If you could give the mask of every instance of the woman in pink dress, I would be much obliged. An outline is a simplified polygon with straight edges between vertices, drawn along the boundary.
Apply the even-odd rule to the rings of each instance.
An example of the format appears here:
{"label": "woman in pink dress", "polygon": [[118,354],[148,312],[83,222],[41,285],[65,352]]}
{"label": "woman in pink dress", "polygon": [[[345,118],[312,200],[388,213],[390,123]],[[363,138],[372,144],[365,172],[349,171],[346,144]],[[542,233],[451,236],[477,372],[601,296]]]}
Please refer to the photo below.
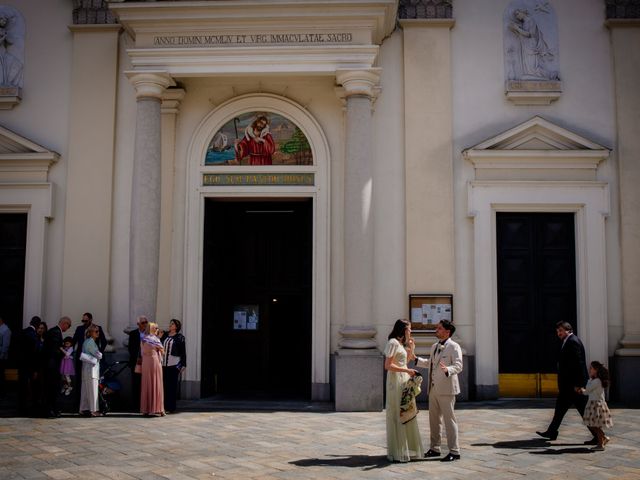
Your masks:
{"label": "woman in pink dress", "polygon": [[142,414],[149,415],[164,416],[163,380],[162,373],[161,359],[163,352],[162,344],[157,336],[158,332],[158,327],[156,323],[148,323],[146,331],[146,335],[141,338],[141,353],[142,357],[141,374],[141,393],[140,410]]}

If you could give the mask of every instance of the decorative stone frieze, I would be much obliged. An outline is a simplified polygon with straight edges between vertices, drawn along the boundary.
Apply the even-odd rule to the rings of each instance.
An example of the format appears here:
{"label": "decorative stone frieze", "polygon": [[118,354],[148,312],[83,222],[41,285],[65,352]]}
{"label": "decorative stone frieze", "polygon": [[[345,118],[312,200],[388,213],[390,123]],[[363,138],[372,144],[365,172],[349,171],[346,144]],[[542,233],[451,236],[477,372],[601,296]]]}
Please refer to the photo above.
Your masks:
{"label": "decorative stone frieze", "polygon": [[72,16],[74,24],[113,24],[117,22],[113,13],[108,6],[109,2],[106,0],[73,0],[73,9]]}
{"label": "decorative stone frieze", "polygon": [[640,19],[640,0],[605,0],[606,8],[606,19]]}
{"label": "decorative stone frieze", "polygon": [[422,19],[445,18],[452,18],[452,0],[402,0],[399,2],[398,13],[398,18],[403,19]]}

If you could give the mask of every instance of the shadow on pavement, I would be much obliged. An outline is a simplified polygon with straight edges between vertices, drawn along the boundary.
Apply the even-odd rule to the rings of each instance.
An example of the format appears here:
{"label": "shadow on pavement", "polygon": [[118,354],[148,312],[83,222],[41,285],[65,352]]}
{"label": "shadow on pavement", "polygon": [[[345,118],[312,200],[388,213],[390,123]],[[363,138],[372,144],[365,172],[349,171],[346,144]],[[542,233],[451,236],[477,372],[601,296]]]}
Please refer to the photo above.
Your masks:
{"label": "shadow on pavement", "polygon": [[539,455],[574,454],[593,453],[588,447],[584,447],[581,443],[575,444],[553,444],[553,446],[574,447],[572,448],[562,448],[558,449],[550,448],[551,445],[548,440],[540,438],[534,438],[532,439],[505,441],[501,441],[493,443],[482,443],[470,444],[473,446],[490,446],[499,449],[509,449],[532,450],[528,453]]}
{"label": "shadow on pavement", "polygon": [[544,450],[528,452],[531,454],[538,455],[549,455],[572,454],[587,454],[596,453],[587,447],[576,447],[572,448],[554,449],[548,448]]}
{"label": "shadow on pavement", "polygon": [[504,441],[500,441],[493,443],[482,443],[470,444],[473,446],[491,446],[495,448],[502,449],[521,449],[525,450],[532,449],[544,448],[550,446],[549,441],[541,438],[535,438],[533,439],[522,440]]}
{"label": "shadow on pavement", "polygon": [[331,458],[318,458],[302,459],[289,462],[291,464],[302,467],[319,466],[360,468],[363,470],[370,470],[384,468],[392,464],[384,455],[373,456],[363,455],[353,455],[349,456],[337,455],[330,455]]}

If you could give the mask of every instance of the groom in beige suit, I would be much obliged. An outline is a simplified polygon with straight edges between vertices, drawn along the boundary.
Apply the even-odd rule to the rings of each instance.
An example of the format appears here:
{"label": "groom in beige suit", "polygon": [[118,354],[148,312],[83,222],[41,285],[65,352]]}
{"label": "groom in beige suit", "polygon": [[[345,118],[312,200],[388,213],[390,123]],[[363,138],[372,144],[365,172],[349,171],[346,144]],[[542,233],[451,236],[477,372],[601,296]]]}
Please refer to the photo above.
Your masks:
{"label": "groom in beige suit", "polygon": [[460,391],[458,375],[463,370],[463,361],[461,347],[450,338],[455,331],[455,327],[449,320],[443,320],[437,325],[435,334],[439,341],[432,346],[429,359],[415,357],[415,366],[429,369],[428,382],[429,402],[430,448],[424,457],[436,457],[441,455],[442,422],[445,427],[449,454],[440,460],[447,462],[460,460],[460,452],[458,442],[458,428],[454,408],[456,396]]}

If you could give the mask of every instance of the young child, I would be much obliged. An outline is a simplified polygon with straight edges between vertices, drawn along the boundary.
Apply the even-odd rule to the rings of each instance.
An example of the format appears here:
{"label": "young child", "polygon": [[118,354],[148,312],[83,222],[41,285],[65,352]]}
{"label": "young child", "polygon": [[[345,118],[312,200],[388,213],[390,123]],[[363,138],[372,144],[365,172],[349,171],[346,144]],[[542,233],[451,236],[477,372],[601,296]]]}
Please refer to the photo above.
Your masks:
{"label": "young child", "polygon": [[63,341],[63,345],[60,349],[64,356],[62,359],[60,366],[60,373],[62,377],[63,386],[61,392],[68,396],[71,392],[73,388],[72,385],[72,379],[71,377],[75,375],[74,361],[73,357],[74,349],[72,337],[66,337]]}
{"label": "young child", "polygon": [[578,393],[590,396],[584,411],[583,422],[595,432],[598,442],[598,444],[591,449],[595,451],[603,451],[605,446],[611,439],[604,434],[603,428],[609,428],[613,426],[611,414],[605,399],[604,389],[609,385],[609,373],[605,366],[597,361],[593,361],[590,365],[589,372],[590,378],[585,388],[577,388]]}

